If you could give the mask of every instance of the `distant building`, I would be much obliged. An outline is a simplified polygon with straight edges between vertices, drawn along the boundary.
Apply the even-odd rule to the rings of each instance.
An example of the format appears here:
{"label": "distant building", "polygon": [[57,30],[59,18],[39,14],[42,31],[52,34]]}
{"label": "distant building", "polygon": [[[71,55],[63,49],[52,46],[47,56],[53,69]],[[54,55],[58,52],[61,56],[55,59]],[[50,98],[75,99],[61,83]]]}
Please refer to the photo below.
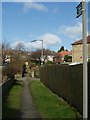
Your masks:
{"label": "distant building", "polygon": [[43,57],[46,59],[43,59],[47,62],[48,61],[54,62],[53,61],[54,56],[52,55],[48,55]]}
{"label": "distant building", "polygon": [[5,59],[5,63],[9,63],[10,61],[10,55],[6,55]]}
{"label": "distant building", "polygon": [[0,43],[0,66],[2,63],[2,47]]}
{"label": "distant building", "polygon": [[[81,40],[77,41],[73,43],[72,44],[72,62],[83,62],[83,42],[84,41]],[[87,48],[88,48],[87,52],[87,56],[88,58],[86,59],[90,59],[90,34],[87,38]]]}
{"label": "distant building", "polygon": [[61,62],[64,62],[64,59],[65,55],[72,56],[72,51],[69,51],[65,50],[58,53],[58,54],[60,57],[61,58]]}

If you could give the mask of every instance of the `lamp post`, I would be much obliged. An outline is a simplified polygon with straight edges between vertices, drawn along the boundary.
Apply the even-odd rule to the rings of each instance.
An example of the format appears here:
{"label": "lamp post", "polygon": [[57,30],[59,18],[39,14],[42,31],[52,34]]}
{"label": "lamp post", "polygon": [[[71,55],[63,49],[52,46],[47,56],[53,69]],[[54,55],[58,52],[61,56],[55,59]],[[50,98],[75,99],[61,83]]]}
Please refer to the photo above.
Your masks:
{"label": "lamp post", "polygon": [[83,45],[83,118],[87,118],[88,116],[88,95],[87,97],[88,91],[88,86],[87,71],[87,43],[86,28],[86,0],[82,0],[82,2],[76,7],[77,11],[77,19],[81,14],[82,16],[82,31]]}
{"label": "lamp post", "polygon": [[43,55],[43,40],[32,40],[31,42],[41,41],[42,42],[42,46],[41,57],[41,65],[43,65],[44,58]]}
{"label": "lamp post", "polygon": [[86,0],[82,0],[82,26],[83,36],[82,34],[83,40],[83,118],[87,118],[88,116],[88,112],[87,108],[88,110],[88,105],[87,92],[88,89],[87,86],[88,88],[87,81],[88,83],[87,78],[87,43],[86,30]]}

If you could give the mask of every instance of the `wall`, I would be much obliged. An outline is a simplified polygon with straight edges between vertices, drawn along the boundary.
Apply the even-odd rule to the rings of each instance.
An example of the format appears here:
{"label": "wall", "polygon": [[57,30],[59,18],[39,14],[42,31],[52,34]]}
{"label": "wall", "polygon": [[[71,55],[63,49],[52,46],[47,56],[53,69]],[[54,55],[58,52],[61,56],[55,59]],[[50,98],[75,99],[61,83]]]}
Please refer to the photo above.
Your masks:
{"label": "wall", "polygon": [[78,44],[80,45],[73,45],[72,48],[72,62],[82,62],[83,60],[83,54],[82,50],[83,52],[83,48],[82,44]]}
{"label": "wall", "polygon": [[[72,48],[72,62],[82,62],[83,60],[83,45],[81,44],[77,45],[73,45]],[[88,52],[87,50],[88,54],[87,52],[89,58],[90,56],[90,44],[87,44],[87,46]]]}
{"label": "wall", "polygon": [[[82,114],[83,114],[83,65],[81,64],[79,65],[70,66],[66,65],[57,65],[45,67],[41,67],[40,70],[40,80],[49,88],[55,93],[63,98],[68,101],[69,104],[73,106]],[[89,64],[89,69],[88,69],[90,72],[90,66]],[[90,75],[89,78],[90,80]],[[90,99],[90,96],[89,97]]]}

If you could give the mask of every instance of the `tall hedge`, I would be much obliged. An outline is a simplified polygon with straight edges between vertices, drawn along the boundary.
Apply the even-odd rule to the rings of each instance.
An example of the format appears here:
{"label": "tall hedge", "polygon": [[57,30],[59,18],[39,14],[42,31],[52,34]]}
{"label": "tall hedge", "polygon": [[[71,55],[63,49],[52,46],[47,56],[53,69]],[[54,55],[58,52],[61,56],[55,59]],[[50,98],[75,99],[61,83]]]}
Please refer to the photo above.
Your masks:
{"label": "tall hedge", "polygon": [[[60,96],[64,98],[64,99],[68,101],[68,103],[75,107],[82,115],[83,113],[83,65],[81,64],[72,66],[66,65],[55,65],[43,67],[40,68],[40,80],[49,88],[55,93]],[[90,73],[89,75],[90,69],[90,63],[88,63],[88,76],[89,82],[90,80]],[[89,96],[89,101],[90,99],[90,94]],[[90,86],[90,82],[89,83]]]}
{"label": "tall hedge", "polygon": [[[88,64],[88,113],[90,113],[90,61]],[[88,114],[88,118],[90,119],[90,114]]]}

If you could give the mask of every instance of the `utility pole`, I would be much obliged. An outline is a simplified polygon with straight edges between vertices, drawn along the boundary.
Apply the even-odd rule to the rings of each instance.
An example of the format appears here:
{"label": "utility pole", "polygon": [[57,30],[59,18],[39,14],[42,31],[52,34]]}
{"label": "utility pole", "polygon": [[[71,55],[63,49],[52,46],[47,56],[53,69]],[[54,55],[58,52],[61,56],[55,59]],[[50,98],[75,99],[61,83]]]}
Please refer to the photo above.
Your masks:
{"label": "utility pole", "polygon": [[42,48],[41,59],[41,65],[43,65],[44,58],[43,55],[43,40],[39,40],[42,41]]}
{"label": "utility pole", "polygon": [[88,84],[87,75],[87,42],[86,27],[86,0],[82,0],[82,2],[80,2],[80,4],[76,7],[77,11],[77,15],[76,18],[77,18],[82,15],[82,33],[83,47],[83,118],[88,118],[88,86],[87,82]]}
{"label": "utility pole", "polygon": [[88,87],[87,82],[88,84],[87,77],[87,41],[86,28],[86,0],[82,0],[82,31],[83,35],[82,33],[83,43],[83,118],[88,118],[88,96],[87,98],[88,94],[87,95],[88,91],[87,93],[88,90]]}
{"label": "utility pole", "polygon": [[32,40],[31,42],[41,41],[42,42],[42,46],[41,55],[41,65],[43,65],[44,58],[43,55],[43,40]]}

